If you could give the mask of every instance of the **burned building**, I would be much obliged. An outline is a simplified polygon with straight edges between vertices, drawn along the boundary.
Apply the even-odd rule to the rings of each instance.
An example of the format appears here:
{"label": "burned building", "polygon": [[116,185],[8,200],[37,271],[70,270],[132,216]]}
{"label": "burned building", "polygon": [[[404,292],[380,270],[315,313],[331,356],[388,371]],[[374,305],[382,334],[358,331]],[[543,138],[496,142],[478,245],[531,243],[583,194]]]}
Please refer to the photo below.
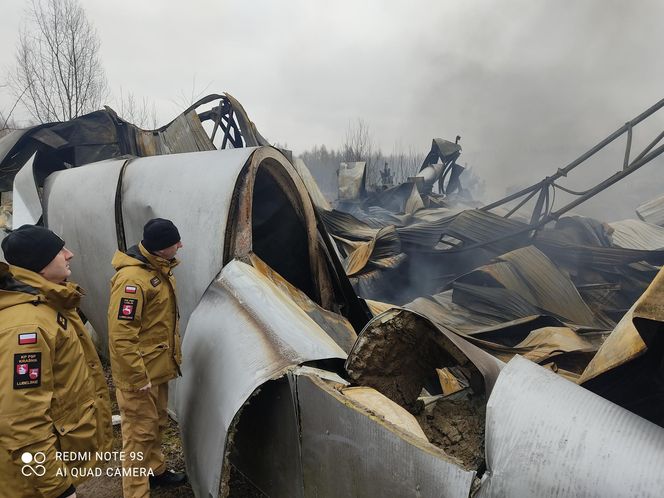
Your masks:
{"label": "burned building", "polygon": [[[157,216],[170,218],[181,228],[186,264],[177,269],[183,331],[183,375],[174,386],[173,412],[181,427],[187,470],[197,497],[233,494],[238,473],[257,494],[288,497],[309,496],[657,496],[661,491],[664,438],[661,417],[661,275],[657,276],[664,254],[658,229],[628,223],[609,225],[555,211],[546,194],[557,180],[549,180],[524,193],[536,202],[530,219],[513,218],[517,210],[450,202],[459,185],[458,144],[435,139],[421,178],[365,197],[349,213],[331,209],[302,163],[266,143],[237,101],[227,94],[207,97],[160,130],[139,130],[107,109],[71,121],[17,131],[0,141],[1,190],[13,189],[13,224],[42,223],[62,235],[77,256],[72,277],[88,291],[83,310],[94,328],[98,347],[104,354],[111,254],[138,240],[144,220]],[[628,164],[642,165],[662,148],[654,145]],[[200,123],[215,123],[209,135]],[[216,102],[209,112],[197,108]],[[422,284],[413,294],[413,281]]]}

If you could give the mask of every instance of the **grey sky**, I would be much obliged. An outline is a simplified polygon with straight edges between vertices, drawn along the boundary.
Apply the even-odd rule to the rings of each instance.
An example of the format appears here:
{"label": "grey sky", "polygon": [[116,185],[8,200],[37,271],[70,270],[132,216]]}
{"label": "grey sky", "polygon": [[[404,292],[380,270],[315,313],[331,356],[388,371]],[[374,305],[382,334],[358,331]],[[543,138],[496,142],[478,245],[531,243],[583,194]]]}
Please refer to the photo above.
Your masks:
{"label": "grey sky", "polygon": [[[461,157],[486,180],[488,197],[496,198],[509,186],[529,184],[569,162],[625,122],[664,97],[664,66],[661,62],[663,2],[643,0],[541,1],[537,0],[411,1],[306,0],[200,1],[81,1],[102,42],[102,58],[111,88],[118,95],[120,89],[155,100],[160,124],[170,121],[182,108],[183,95],[191,95],[194,76],[197,92],[207,86],[207,93],[227,91],[240,100],[264,137],[299,151],[321,143],[334,148],[342,143],[348,122],[362,117],[370,126],[375,142],[388,154],[396,145],[425,152],[434,136],[452,139],[461,134],[464,151]],[[24,2],[4,0],[0,36],[4,48],[0,62],[5,71],[11,64]],[[616,216],[631,216],[637,203],[664,192],[664,174],[655,182],[645,180],[664,165],[661,160],[649,165],[634,181],[647,184],[644,191],[631,189],[618,195],[627,207],[616,212]],[[593,181],[599,171],[614,172],[622,161],[622,150],[597,161],[595,176],[585,173],[583,181],[569,183],[580,188]],[[664,113],[655,124],[639,141],[647,142],[664,127]],[[598,217],[610,201],[603,199],[587,210]],[[5,109],[11,100],[2,93],[0,103]]]}

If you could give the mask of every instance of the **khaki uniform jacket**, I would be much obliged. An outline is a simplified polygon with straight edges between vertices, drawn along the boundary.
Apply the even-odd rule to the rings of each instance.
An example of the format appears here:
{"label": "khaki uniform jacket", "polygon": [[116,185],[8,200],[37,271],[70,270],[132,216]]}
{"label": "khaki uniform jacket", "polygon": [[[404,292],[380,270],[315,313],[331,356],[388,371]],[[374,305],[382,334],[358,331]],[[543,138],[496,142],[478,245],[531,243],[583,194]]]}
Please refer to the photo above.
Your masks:
{"label": "khaki uniform jacket", "polygon": [[[111,409],[108,390],[98,355],[77,311],[83,291],[71,282],[63,285],[51,283],[36,273],[0,262],[0,496],[25,497],[56,497],[77,481],[68,469],[94,467],[96,451],[110,451],[112,443]],[[56,452],[90,452],[89,456],[68,463],[56,458]],[[21,458],[25,451],[35,456],[29,469]]]}
{"label": "khaki uniform jacket", "polygon": [[175,260],[169,261],[151,254],[140,244],[129,249],[126,254],[118,250],[111,261],[117,272],[111,280],[111,295],[108,314],[110,358],[115,386],[122,390],[138,390],[149,382],[156,385],[175,378],[180,373],[179,366],[181,362],[181,345],[179,331],[179,316],[176,299],[176,285],[172,270],[179,262]]}

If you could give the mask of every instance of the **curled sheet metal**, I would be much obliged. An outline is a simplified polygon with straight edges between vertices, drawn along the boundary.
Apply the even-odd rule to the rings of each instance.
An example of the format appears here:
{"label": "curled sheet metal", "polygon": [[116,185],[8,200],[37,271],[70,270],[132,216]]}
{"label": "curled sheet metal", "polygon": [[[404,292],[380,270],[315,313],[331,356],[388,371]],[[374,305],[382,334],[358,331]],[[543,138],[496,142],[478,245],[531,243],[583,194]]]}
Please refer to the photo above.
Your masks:
{"label": "curled sheet metal", "polygon": [[664,196],[660,196],[642,204],[636,208],[636,213],[641,220],[660,226],[664,226]]}
{"label": "curled sheet metal", "polygon": [[183,376],[178,384],[176,400],[188,473],[197,496],[216,497],[219,492],[228,430],[238,411],[256,389],[269,380],[282,376],[289,367],[313,360],[332,358],[345,358],[346,354],[290,297],[254,268],[238,261],[232,261],[224,267],[219,276],[208,288],[191,318],[183,342]]}
{"label": "curled sheet metal", "polygon": [[86,296],[81,303],[81,308],[95,329],[94,340],[104,356],[108,347],[107,324],[107,313],[110,294],[110,280],[115,272],[111,264],[112,256],[118,247],[114,208],[118,179],[125,161],[121,160],[94,163],[89,166],[60,171],[49,176],[46,182],[44,201],[46,225],[61,236],[74,255],[71,265],[72,279],[86,290]]}
{"label": "curled sheet metal", "polygon": [[357,338],[357,335],[349,322],[346,318],[339,314],[326,310],[308,298],[306,294],[292,285],[254,254],[250,254],[250,261],[252,266],[281,290],[288,295],[291,300],[299,307],[331,337],[347,354],[350,351]]}
{"label": "curled sheet metal", "polygon": [[179,229],[184,247],[180,251],[178,256],[184,263],[175,269],[181,317],[181,330],[185,332],[187,321],[205,290],[222,268],[224,244],[227,228],[228,214],[238,175],[256,149],[241,148],[227,150],[158,156],[136,159],[129,164],[124,174],[121,196],[122,200],[122,216],[127,246],[134,245],[142,239],[142,230],[146,221],[152,218],[160,217],[172,220]]}
{"label": "curled sheet metal", "polygon": [[409,195],[404,208],[404,212],[407,214],[413,214],[420,209],[425,208],[424,203],[418,189],[417,185],[413,182],[412,186],[410,195]]}
{"label": "curled sheet metal", "polygon": [[544,254],[533,246],[526,246],[502,255],[496,258],[496,262],[483,266],[459,278],[458,281],[473,284],[504,288],[513,291],[531,304],[556,316],[578,325],[597,325],[598,321],[568,276],[562,271]]}
{"label": "curled sheet metal", "polygon": [[339,200],[344,201],[349,201],[358,200],[365,194],[366,174],[366,163],[363,161],[358,162],[340,163],[338,180],[339,186]]}
{"label": "curled sheet metal", "polygon": [[148,156],[210,150],[217,150],[205,131],[197,114],[193,109],[178,116],[164,128],[157,130],[147,130],[135,129],[137,151],[139,156]]}
{"label": "curled sheet metal", "polygon": [[42,216],[42,207],[35,181],[33,169],[35,155],[34,153],[18,172],[14,178],[13,193],[13,227],[17,228],[25,224],[36,224]]}
{"label": "curled sheet metal", "polygon": [[462,469],[438,448],[375,416],[314,376],[299,375],[295,378],[301,425],[301,453],[305,495],[321,498],[351,497],[417,497],[456,498],[468,496],[476,472]]}
{"label": "curled sheet metal", "polygon": [[664,299],[664,271],[660,270],[655,278],[646,290],[623,317],[600,348],[579,379],[579,384],[587,382],[607,372],[633,360],[646,353],[648,347],[641,336],[634,322],[634,318],[643,318],[656,321],[664,321],[664,309],[662,309],[662,303]]}
{"label": "curled sheet metal", "polygon": [[655,250],[664,248],[664,228],[653,224],[638,220],[630,219],[613,222],[609,224],[613,230],[611,237],[613,245],[621,248],[647,250]]}
{"label": "curled sheet metal", "polygon": [[30,140],[31,135],[46,126],[42,124],[33,127],[11,131],[0,138],[0,191],[3,192],[12,190],[13,181],[16,174],[20,169],[35,152],[37,148],[35,142]]}
{"label": "curled sheet metal", "polygon": [[487,405],[486,432],[486,450],[487,470],[483,478],[477,498],[524,497],[552,498],[557,497],[582,498],[597,497],[659,497],[664,486],[664,474],[660,471],[664,465],[664,429],[655,425],[517,355],[501,372]]}
{"label": "curled sheet metal", "polygon": [[634,314],[634,310],[638,304],[638,300],[627,312],[619,322],[609,336],[589,363],[577,383],[582,384],[640,356],[646,351],[647,347],[643,339],[639,334],[633,322]]}

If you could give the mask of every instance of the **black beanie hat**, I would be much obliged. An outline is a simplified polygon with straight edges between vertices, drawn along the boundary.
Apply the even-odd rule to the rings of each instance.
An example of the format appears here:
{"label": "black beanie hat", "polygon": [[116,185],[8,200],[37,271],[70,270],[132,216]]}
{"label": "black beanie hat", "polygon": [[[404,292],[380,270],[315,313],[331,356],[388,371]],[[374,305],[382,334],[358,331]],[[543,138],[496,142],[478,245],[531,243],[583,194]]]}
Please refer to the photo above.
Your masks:
{"label": "black beanie hat", "polygon": [[167,248],[179,242],[181,238],[177,228],[170,220],[159,218],[148,220],[144,227],[142,244],[148,251],[153,252]]}
{"label": "black beanie hat", "polygon": [[62,239],[50,230],[44,227],[26,224],[11,232],[2,240],[1,246],[6,260],[9,264],[24,268],[37,273],[44,269],[64,247],[65,243]]}

